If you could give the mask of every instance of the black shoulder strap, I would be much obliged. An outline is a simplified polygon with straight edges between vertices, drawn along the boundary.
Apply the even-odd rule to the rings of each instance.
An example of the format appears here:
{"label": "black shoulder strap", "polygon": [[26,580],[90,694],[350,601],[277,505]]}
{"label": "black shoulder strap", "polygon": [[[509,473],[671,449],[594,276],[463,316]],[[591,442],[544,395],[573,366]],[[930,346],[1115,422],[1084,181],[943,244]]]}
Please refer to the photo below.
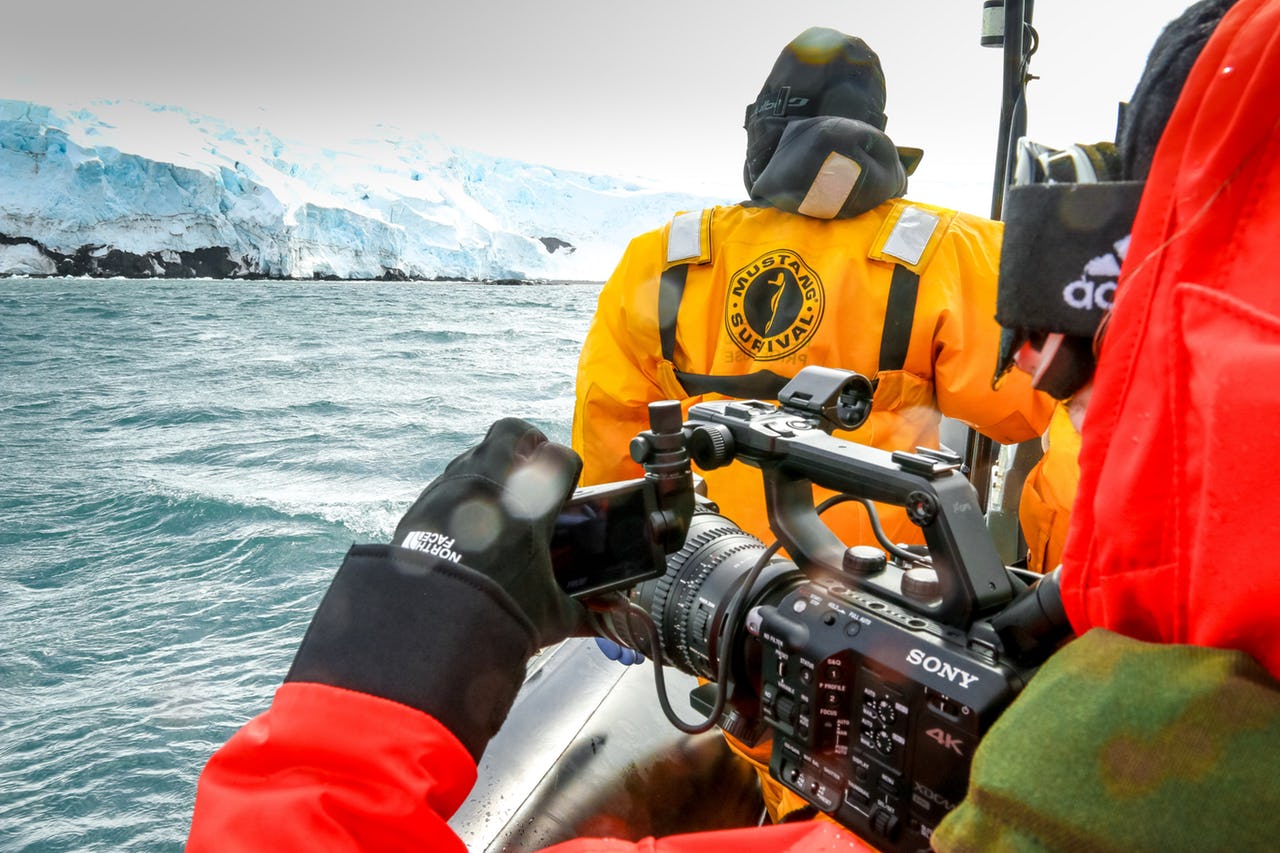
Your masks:
{"label": "black shoulder strap", "polygon": [[908,352],[919,288],[919,274],[900,264],[894,264],[886,308],[878,368],[879,372],[901,370],[904,366]]}
{"label": "black shoulder strap", "polygon": [[688,272],[688,264],[677,264],[664,271],[660,278],[658,311],[659,315],[659,331],[663,359],[673,362],[677,321]]}

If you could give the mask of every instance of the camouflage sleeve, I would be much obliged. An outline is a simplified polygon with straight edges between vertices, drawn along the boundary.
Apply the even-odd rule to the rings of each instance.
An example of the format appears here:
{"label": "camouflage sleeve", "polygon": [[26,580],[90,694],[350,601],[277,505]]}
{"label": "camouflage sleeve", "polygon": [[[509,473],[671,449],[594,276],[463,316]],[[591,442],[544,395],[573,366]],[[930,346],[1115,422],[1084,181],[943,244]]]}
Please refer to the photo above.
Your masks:
{"label": "camouflage sleeve", "polygon": [[967,798],[943,820],[932,839],[938,851],[1041,850],[1273,850],[1280,841],[1280,787],[1274,784],[1276,756],[1280,756],[1280,685],[1252,658],[1240,652],[1192,646],[1144,643],[1096,628],[1052,656],[990,731],[975,755]]}

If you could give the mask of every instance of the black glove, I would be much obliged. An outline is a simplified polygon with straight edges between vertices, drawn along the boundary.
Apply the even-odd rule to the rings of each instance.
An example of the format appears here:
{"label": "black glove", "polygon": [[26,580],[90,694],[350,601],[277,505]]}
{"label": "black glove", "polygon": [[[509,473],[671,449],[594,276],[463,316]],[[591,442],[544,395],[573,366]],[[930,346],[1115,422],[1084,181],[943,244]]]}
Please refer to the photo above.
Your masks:
{"label": "black glove", "polygon": [[525,422],[509,419],[497,422],[480,445],[456,458],[414,503],[397,528],[393,545],[353,545],[313,618],[285,681],[317,683],[386,698],[431,714],[453,732],[477,760],[507,715],[525,675],[525,662],[538,648],[577,632],[588,633],[585,608],[556,587],[551,570],[548,543],[558,511],[577,480],[582,463],[571,450],[548,442],[543,434]]}
{"label": "black glove", "polygon": [[513,417],[493,423],[481,444],[457,457],[421,494],[397,525],[392,544],[438,556],[483,574],[501,585],[535,626],[542,646],[578,633],[589,633],[585,608],[558,588],[552,573],[549,544],[558,511],[576,485],[583,464],[571,449],[550,442],[538,428]]}

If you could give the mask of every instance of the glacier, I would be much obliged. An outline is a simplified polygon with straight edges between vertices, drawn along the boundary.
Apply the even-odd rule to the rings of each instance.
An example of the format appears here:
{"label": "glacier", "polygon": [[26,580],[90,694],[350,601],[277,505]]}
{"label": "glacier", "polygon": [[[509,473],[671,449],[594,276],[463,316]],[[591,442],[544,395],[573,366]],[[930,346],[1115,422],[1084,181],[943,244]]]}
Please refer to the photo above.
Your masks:
{"label": "glacier", "polygon": [[126,100],[101,100],[67,108],[0,98],[0,276],[82,276],[525,281],[534,280],[603,281],[633,236],[661,225],[676,212],[738,201],[679,192],[645,179],[572,172],[454,147],[436,135],[407,135],[387,125],[337,146],[283,138],[260,126],[242,127],[179,107]]}

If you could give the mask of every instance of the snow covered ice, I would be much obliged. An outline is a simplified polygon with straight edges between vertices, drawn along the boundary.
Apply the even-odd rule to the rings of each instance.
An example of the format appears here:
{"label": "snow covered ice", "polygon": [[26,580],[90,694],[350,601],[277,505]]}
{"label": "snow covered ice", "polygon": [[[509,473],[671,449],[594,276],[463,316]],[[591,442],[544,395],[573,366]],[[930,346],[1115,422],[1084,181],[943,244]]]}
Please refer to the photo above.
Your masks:
{"label": "snow covered ice", "polygon": [[631,237],[662,224],[675,212],[737,201],[682,194],[636,180],[565,171],[464,150],[431,135],[407,137],[390,128],[336,148],[280,138],[264,127],[241,128],[175,107],[127,101],[98,101],[74,110],[0,98],[0,275],[58,275],[69,271],[149,276],[184,274],[297,278],[536,279],[600,281],[607,277]]}

